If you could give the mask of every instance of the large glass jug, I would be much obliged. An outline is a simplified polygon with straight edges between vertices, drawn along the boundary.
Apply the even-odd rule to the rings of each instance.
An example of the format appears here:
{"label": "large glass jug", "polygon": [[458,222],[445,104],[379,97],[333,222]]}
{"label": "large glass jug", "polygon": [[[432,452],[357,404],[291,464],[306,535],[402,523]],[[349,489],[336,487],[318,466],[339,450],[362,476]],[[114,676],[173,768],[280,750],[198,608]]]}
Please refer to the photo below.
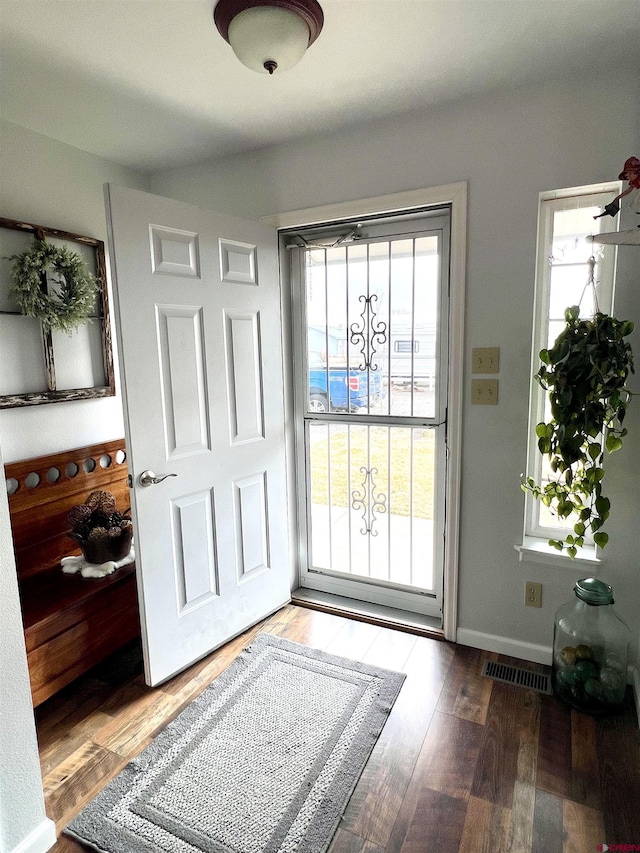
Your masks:
{"label": "large glass jug", "polygon": [[578,581],[574,587],[575,599],[559,608],[555,617],[553,657],[553,683],[556,694],[578,709],[591,713],[604,713],[622,704],[626,690],[628,645],[630,636],[629,629],[615,613],[613,607],[613,592],[611,586],[596,578],[587,578]]}

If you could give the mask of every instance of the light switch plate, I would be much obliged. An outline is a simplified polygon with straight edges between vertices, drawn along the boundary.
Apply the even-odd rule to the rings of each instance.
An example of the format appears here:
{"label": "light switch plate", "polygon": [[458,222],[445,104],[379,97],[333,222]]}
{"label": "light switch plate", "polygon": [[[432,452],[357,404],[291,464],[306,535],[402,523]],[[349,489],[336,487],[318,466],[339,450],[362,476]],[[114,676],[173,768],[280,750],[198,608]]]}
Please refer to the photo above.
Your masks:
{"label": "light switch plate", "polygon": [[498,405],[498,379],[473,379],[471,383],[471,403],[474,405]]}
{"label": "light switch plate", "polygon": [[495,374],[499,373],[500,361],[500,347],[487,347],[483,348],[472,348],[472,374]]}

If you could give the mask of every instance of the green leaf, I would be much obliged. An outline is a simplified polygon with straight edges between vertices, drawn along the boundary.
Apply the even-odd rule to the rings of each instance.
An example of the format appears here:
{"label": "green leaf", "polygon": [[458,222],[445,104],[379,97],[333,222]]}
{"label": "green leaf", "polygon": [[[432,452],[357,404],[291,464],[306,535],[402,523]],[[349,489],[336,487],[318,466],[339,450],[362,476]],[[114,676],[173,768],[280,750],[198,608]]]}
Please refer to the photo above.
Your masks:
{"label": "green leaf", "polygon": [[572,306],[567,308],[565,312],[565,320],[568,325],[575,321],[579,320],[580,310],[579,306]]}
{"label": "green leaf", "polygon": [[604,532],[601,531],[594,534],[594,541],[597,546],[601,548],[605,547],[608,541],[608,535]]}
{"label": "green leaf", "polygon": [[538,441],[538,446],[540,453],[544,455],[549,453],[551,449],[551,443],[548,437],[541,437]]}
{"label": "green leaf", "polygon": [[573,511],[573,504],[569,501],[558,501],[558,515],[562,518],[567,518]]}
{"label": "green leaf", "polygon": [[596,460],[600,454],[602,449],[600,443],[590,443],[588,447],[588,454],[592,460]]}
{"label": "green leaf", "polygon": [[567,552],[568,554],[572,559],[576,557],[577,553],[577,549],[575,546],[571,546],[567,548]]}
{"label": "green leaf", "polygon": [[562,551],[563,547],[563,543],[561,541],[557,540],[550,539],[549,541],[548,539],[548,544],[557,550]]}
{"label": "green leaf", "polygon": [[612,453],[618,450],[622,447],[622,439],[613,433],[609,433],[606,438],[606,448],[609,453]]}

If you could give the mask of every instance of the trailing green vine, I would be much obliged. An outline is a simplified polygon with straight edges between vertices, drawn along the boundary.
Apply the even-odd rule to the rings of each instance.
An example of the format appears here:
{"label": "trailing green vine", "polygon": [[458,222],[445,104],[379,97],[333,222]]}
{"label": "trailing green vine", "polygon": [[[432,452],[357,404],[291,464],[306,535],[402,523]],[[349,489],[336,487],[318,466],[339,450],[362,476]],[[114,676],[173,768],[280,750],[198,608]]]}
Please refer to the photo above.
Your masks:
{"label": "trailing green vine", "polygon": [[550,539],[549,544],[573,558],[590,533],[597,547],[605,547],[609,536],[602,529],[610,514],[611,502],[603,493],[604,455],[619,450],[627,431],[623,423],[631,395],[626,386],[628,375],[634,372],[632,348],[625,339],[634,329],[633,322],[620,320],[599,312],[591,319],[580,319],[578,305],[565,311],[566,326],[551,348],[540,351],[541,366],[535,378],[544,390],[548,390],[551,404],[551,421],[536,425],[539,452],[548,457],[553,478],[544,485],[529,477],[522,476],[521,488],[541,501],[560,519],[576,518],[572,533],[562,539]]}
{"label": "trailing green vine", "polygon": [[[69,332],[82,323],[89,321],[89,314],[94,306],[96,290],[96,280],[80,257],[65,247],[57,247],[45,241],[37,240],[24,253],[7,258],[14,262],[11,273],[12,285],[10,292],[14,295],[23,314],[40,319],[45,330],[58,330]],[[52,272],[58,285],[58,293],[50,295],[42,287],[43,276]]]}

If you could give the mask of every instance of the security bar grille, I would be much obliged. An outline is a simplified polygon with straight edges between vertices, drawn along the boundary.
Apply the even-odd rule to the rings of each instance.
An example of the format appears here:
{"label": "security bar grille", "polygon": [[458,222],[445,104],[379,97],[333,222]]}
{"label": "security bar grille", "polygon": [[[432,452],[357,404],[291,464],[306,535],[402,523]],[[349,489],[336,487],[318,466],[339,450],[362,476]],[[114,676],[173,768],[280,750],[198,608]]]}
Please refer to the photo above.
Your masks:
{"label": "security bar grille", "polygon": [[411,587],[430,593],[435,585],[433,561],[434,517],[434,481],[436,438],[434,429],[372,424],[314,421],[308,425],[308,485],[313,563],[315,571],[337,572],[372,581]]}
{"label": "security bar grille", "polygon": [[447,376],[449,212],[441,210],[382,222],[368,221],[348,240],[336,240],[336,233],[296,235],[297,248],[291,255],[293,321],[300,458],[300,506],[306,532],[301,584],[312,588],[399,607],[440,618],[442,590]]}
{"label": "security bar grille", "polygon": [[440,230],[423,236],[309,250],[305,251],[306,307],[306,344],[308,363],[308,392],[307,411],[314,414],[329,413],[344,416],[359,415],[435,419],[438,408],[438,365],[440,346],[440,275],[442,240]]}
{"label": "security bar grille", "polygon": [[533,671],[523,668],[492,661],[485,660],[483,666],[482,675],[497,681],[522,687],[533,690],[537,692],[549,695],[552,695],[551,681],[549,675]]}

